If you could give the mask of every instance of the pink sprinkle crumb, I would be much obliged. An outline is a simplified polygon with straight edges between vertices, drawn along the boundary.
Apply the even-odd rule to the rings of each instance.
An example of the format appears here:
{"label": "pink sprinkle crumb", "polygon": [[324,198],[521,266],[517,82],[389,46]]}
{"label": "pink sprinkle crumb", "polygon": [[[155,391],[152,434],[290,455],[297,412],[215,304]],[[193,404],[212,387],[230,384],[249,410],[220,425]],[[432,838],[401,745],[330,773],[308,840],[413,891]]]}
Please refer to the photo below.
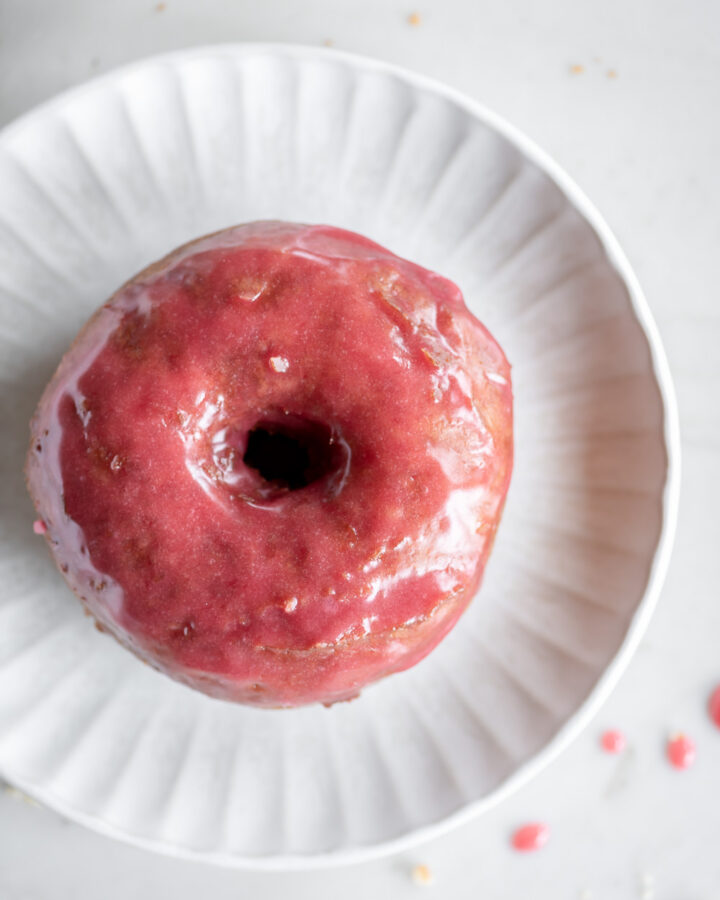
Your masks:
{"label": "pink sprinkle crumb", "polygon": [[696,755],[696,747],[694,741],[688,737],[682,734],[675,734],[668,741],[666,750],[668,759],[672,766],[682,770],[691,767],[695,761]]}
{"label": "pink sprinkle crumb", "polygon": [[45,523],[42,519],[38,519],[33,522],[33,529],[34,533],[38,535],[44,535],[47,531],[47,527]]}
{"label": "pink sprinkle crumb", "polygon": [[626,748],[626,736],[621,731],[612,729],[604,732],[601,737],[601,746],[608,754],[619,754]]}
{"label": "pink sprinkle crumb", "polygon": [[708,706],[709,713],[712,720],[717,727],[720,728],[720,685],[715,689],[711,695]]}
{"label": "pink sprinkle crumb", "polygon": [[517,829],[512,836],[512,846],[517,850],[523,852],[537,851],[546,844],[550,836],[550,831],[548,826],[543,823],[532,823],[523,826]]}

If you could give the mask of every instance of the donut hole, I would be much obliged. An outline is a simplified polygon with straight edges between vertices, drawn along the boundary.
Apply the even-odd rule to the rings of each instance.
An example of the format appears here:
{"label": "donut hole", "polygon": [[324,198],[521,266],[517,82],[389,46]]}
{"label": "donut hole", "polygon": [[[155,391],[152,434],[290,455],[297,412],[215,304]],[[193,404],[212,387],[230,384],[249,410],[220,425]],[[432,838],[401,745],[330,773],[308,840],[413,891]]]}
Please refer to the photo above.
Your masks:
{"label": "donut hole", "polygon": [[287,415],[281,420],[262,420],[256,423],[247,434],[246,445],[243,461],[246,467],[255,471],[261,480],[264,494],[268,496],[299,490],[320,481],[336,484],[346,470],[348,461],[347,445],[325,424],[301,417]]}

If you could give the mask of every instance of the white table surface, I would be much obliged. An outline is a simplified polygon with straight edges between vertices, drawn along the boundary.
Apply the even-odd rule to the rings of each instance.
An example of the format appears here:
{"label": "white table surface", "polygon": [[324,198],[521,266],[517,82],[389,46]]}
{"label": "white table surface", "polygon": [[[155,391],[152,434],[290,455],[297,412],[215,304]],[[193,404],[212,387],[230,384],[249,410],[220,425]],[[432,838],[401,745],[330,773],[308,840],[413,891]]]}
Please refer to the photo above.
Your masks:
{"label": "white table surface", "polygon": [[[352,0],[169,0],[159,8],[155,0],[0,0],[0,126],[65,88],[132,59],[192,44],[247,40],[323,43],[390,60],[446,81],[484,102],[527,132],[571,173],[608,219],[636,268],[663,336],[676,381],[683,434],[683,489],[675,552],[657,614],[623,681],[590,728],[532,783],[490,813],[411,853],[353,867],[297,874],[266,874],[222,869],[161,857],[101,837],[0,791],[0,900],[104,900],[157,898],[343,898],[435,896],[489,900],[577,898],[581,900],[716,900],[720,895],[720,732],[710,724],[704,708],[708,692],[720,679],[720,475],[720,295],[720,3],[713,0]],[[521,856],[508,849],[508,835],[517,824],[535,818],[551,823],[552,841],[538,854]],[[686,730],[698,743],[697,765],[684,773],[669,768],[663,756],[665,738],[673,730]],[[620,727],[629,734],[629,752],[614,758],[598,751],[598,735],[606,725]],[[416,887],[408,874],[418,861],[429,865],[436,881],[431,888]],[[413,11],[421,16],[416,26],[407,21]]]}

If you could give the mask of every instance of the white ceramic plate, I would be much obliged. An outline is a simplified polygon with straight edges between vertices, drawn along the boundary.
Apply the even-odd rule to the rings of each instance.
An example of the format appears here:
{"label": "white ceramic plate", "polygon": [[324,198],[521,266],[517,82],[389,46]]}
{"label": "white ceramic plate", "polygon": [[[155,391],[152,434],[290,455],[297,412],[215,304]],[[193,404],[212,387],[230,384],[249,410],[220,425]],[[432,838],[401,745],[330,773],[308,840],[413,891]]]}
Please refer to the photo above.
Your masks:
{"label": "white ceramic plate", "polygon": [[[195,50],[138,63],[70,92],[22,118],[0,134],[0,389],[2,516],[0,627],[0,769],[9,780],[61,812],[106,833],[161,850],[226,863],[278,867],[355,859],[398,848],[485,809],[527,779],[579,732],[617,680],[650,616],[668,559],[678,491],[678,435],[670,378],[654,325],[626,260],[596,212],[565,175],[528,140],[482,107],[442,86],[386,65],[330,51],[250,44]],[[84,319],[124,280],[180,243],[231,224],[261,218],[330,223],[362,232],[397,252],[454,279],[515,364],[516,467],[507,507],[481,593],[447,641],[416,668],[372,687],[353,703],[280,712],[259,711],[210,700],[156,673],[94,629],[62,582],[31,528],[33,515],[21,474],[30,417],[43,386]]]}

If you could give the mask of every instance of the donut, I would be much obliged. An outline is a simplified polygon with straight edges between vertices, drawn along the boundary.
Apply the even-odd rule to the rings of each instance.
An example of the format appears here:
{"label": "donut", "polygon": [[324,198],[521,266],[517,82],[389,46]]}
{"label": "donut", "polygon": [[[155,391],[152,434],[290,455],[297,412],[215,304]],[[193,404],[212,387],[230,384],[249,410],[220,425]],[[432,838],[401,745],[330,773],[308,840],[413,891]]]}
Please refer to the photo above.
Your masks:
{"label": "donut", "polygon": [[351,699],[367,684],[416,664],[450,631],[478,588],[508,491],[512,465],[512,394],[509,364],[497,343],[467,308],[456,285],[357,234],[329,226],[260,222],[233,227],[182,246],[129,281],[87,321],[46,388],[33,418],[26,470],[29,491],[45,528],[45,538],[66,581],[101,628],[159,671],[209,695],[255,706],[286,707]]}

